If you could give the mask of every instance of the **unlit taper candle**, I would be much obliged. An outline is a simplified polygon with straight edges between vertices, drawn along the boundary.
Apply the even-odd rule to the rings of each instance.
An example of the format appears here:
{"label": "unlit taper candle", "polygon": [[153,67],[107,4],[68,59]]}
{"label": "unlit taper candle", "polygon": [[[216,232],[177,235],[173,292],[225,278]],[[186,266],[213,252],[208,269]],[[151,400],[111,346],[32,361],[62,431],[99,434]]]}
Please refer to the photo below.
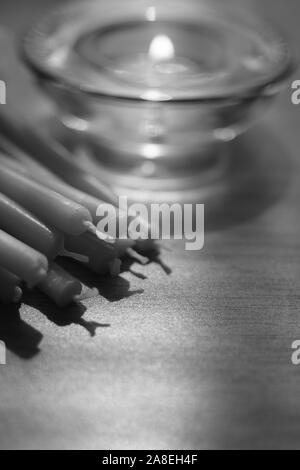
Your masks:
{"label": "unlit taper candle", "polygon": [[[97,213],[100,206],[105,202],[92,195],[86,193],[67,183],[45,168],[25,153],[16,148],[13,144],[6,141],[4,147],[15,158],[12,159],[0,153],[0,164],[19,172],[27,176],[30,175],[34,180],[42,183],[46,186],[55,191],[70,199],[87,208],[92,216],[93,222],[96,224],[99,220]],[[116,207],[115,209],[116,215],[116,232],[118,233],[120,226],[129,225],[134,218]],[[151,228],[148,223],[141,219],[140,223],[144,230],[151,238]],[[4,144],[2,140],[0,144]]]}
{"label": "unlit taper candle", "polygon": [[8,167],[2,165],[0,175],[0,185],[1,191],[9,197],[17,202],[40,218],[44,222],[55,227],[64,233],[75,235],[79,235],[87,231],[91,231],[95,234],[95,230],[90,212],[84,207],[56,192]]}
{"label": "unlit taper candle", "polygon": [[64,270],[59,266],[54,263],[50,266],[50,268],[47,276],[37,287],[51,299],[61,308],[65,307],[72,303],[81,293],[82,289],[82,284],[76,279]]}
{"label": "unlit taper candle", "polygon": [[116,194],[102,181],[97,177],[87,171],[85,167],[78,162],[74,160],[74,156],[62,145],[58,142],[50,138],[42,132],[37,133],[32,127],[16,117],[12,117],[11,113],[2,113],[0,116],[0,124],[1,132],[8,140],[12,142],[21,149],[25,151],[70,184],[85,192],[113,205],[117,205],[118,201]]}
{"label": "unlit taper candle", "polygon": [[20,287],[21,281],[18,277],[6,270],[0,267],[0,300],[3,304],[7,304],[16,303],[20,302],[23,293]]}
{"label": "unlit taper candle", "polygon": [[50,259],[54,259],[59,254],[63,247],[64,243],[64,237],[56,230],[47,226],[24,208],[0,192],[0,228],[16,238],[40,252]]}
{"label": "unlit taper candle", "polygon": [[29,287],[33,287],[43,281],[47,274],[48,268],[48,262],[46,257],[32,248],[8,234],[0,229],[0,263],[1,267],[16,275],[19,278],[27,283]]}
{"label": "unlit taper candle", "polygon": [[29,176],[38,182],[57,192],[79,204],[87,208],[91,215],[94,222],[97,222],[97,210],[102,201],[72,186],[61,179],[55,174],[21,150],[1,136],[0,141],[0,145],[7,154],[0,154],[0,164],[10,168],[26,176]]}
{"label": "unlit taper candle", "polygon": [[86,266],[97,274],[105,274],[109,272],[114,276],[118,275],[120,271],[120,265],[117,252],[114,245],[107,244],[107,243],[94,237],[90,233],[86,233],[78,237],[70,236],[66,236],[65,243],[65,248],[70,252],[79,254],[87,257],[88,259]]}

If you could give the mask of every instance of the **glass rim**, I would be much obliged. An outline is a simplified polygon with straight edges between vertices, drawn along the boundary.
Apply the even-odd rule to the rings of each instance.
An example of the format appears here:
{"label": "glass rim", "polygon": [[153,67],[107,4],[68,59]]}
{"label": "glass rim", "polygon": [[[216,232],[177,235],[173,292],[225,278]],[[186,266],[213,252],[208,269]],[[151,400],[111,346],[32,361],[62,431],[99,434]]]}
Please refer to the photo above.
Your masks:
{"label": "glass rim", "polygon": [[[246,101],[255,99],[263,95],[271,95],[275,93],[282,83],[288,79],[297,68],[296,62],[283,35],[267,25],[267,31],[271,33],[275,47],[276,43],[281,45],[282,55],[275,69],[264,76],[259,77],[252,83],[247,83],[239,85],[236,90],[229,86],[220,90],[216,90],[205,94],[195,91],[194,95],[188,96],[173,96],[158,90],[159,93],[151,97],[151,91],[156,90],[149,88],[143,94],[134,96],[121,90],[120,92],[111,92],[73,78],[64,76],[52,67],[41,60],[32,53],[31,48],[31,44],[28,44],[29,36],[33,34],[40,35],[42,34],[33,27],[22,39],[20,45],[20,54],[23,60],[39,79],[60,87],[66,90],[75,91],[100,99],[114,100],[125,102],[136,102],[178,104],[199,104],[203,103],[208,104],[215,104],[227,102]],[[64,6],[50,11],[50,15],[58,14],[61,11],[68,11],[65,9],[71,6],[67,4]],[[261,28],[265,23],[260,20],[259,24]],[[70,5],[79,5],[79,1]],[[95,0],[89,0],[92,5]],[[192,4],[194,0],[190,0]]]}

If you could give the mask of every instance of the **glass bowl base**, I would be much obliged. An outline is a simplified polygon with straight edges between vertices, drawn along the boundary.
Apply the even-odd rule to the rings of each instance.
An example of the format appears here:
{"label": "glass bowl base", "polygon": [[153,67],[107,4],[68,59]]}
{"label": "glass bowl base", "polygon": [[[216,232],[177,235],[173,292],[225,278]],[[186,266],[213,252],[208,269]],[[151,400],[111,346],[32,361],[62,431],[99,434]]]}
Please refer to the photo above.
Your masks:
{"label": "glass bowl base", "polygon": [[73,151],[76,159],[80,161],[87,169],[111,186],[118,195],[127,197],[129,202],[156,203],[168,202],[167,203],[177,202],[181,203],[194,202],[204,203],[210,193],[216,194],[221,187],[230,163],[230,144],[226,143],[215,142],[192,155],[174,159],[170,158],[145,159],[139,156],[128,161],[127,155],[108,155],[99,145],[95,148],[85,144],[76,147]]}

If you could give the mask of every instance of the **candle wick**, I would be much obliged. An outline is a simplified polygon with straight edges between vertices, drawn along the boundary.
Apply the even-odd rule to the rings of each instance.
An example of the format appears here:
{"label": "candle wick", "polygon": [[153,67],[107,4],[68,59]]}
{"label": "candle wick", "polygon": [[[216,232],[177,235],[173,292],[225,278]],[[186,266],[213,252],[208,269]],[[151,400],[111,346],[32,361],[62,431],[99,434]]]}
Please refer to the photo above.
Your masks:
{"label": "candle wick", "polygon": [[97,228],[93,223],[89,221],[85,221],[84,224],[84,225],[86,228],[86,230],[94,234],[95,235],[97,235]]}

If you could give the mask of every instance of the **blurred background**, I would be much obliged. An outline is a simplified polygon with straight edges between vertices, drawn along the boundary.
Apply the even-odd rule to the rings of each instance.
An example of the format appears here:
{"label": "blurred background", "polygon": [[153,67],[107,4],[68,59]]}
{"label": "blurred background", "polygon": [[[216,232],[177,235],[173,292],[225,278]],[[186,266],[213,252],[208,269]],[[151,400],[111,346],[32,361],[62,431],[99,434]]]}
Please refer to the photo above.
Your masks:
{"label": "blurred background", "polygon": [[[270,18],[290,35],[291,38],[299,41],[300,37],[300,32],[298,26],[298,14],[300,10],[299,0],[220,0],[223,5],[225,2],[239,5],[244,4],[250,8],[254,8],[263,13],[265,17]],[[53,8],[66,2],[66,0],[24,0],[21,2],[17,0],[2,0],[0,5],[1,23],[11,27],[17,31],[23,31],[28,26],[30,26],[35,17],[42,13],[48,8]]]}
{"label": "blurred background", "polygon": [[[266,17],[273,18],[273,20],[287,30],[290,35],[296,39],[300,37],[300,32],[298,26],[298,14],[300,7],[298,0],[288,0],[284,1],[280,0],[220,0],[224,5],[224,2],[240,5],[244,3],[248,7],[255,8],[263,12]],[[24,0],[21,2],[17,0],[2,0],[0,5],[1,19],[1,23],[10,26],[15,30],[20,31],[30,25],[33,19],[47,9],[66,3],[66,0]]]}

